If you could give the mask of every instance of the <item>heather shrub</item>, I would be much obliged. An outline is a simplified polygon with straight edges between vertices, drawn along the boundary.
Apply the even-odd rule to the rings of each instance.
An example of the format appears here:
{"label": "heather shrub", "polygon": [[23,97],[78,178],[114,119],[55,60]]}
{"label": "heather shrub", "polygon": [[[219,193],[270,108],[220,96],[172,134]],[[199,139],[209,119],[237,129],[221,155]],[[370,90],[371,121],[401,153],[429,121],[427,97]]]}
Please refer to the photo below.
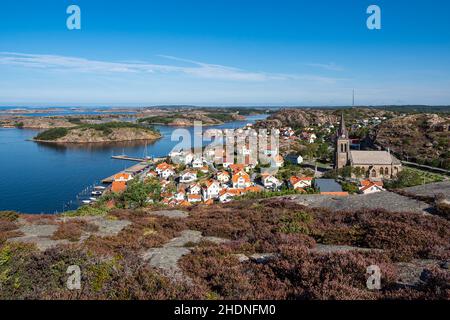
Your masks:
{"label": "heather shrub", "polygon": [[73,242],[80,240],[81,235],[85,232],[95,232],[99,230],[98,226],[88,222],[81,220],[71,220],[60,223],[58,228],[53,235],[51,239],[66,239]]}

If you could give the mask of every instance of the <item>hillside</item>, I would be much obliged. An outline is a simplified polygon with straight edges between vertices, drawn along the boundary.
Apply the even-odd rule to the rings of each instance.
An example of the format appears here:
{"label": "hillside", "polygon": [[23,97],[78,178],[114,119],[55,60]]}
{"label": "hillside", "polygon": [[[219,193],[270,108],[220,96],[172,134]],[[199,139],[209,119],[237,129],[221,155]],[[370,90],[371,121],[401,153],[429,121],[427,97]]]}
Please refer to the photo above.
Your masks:
{"label": "hillside", "polygon": [[193,126],[195,121],[200,121],[204,125],[217,125],[232,121],[245,119],[245,117],[240,115],[236,113],[228,112],[205,112],[202,110],[196,109],[194,110],[184,110],[177,112],[169,112],[164,114],[147,116],[138,119],[138,123],[154,124],[174,126]]}
{"label": "hillside", "polygon": [[91,143],[114,142],[125,141],[148,140],[154,140],[160,138],[160,134],[153,129],[125,122],[109,122],[111,123],[89,125],[85,124],[67,128],[53,128],[40,133],[33,139],[36,141],[42,142],[63,143]]}
{"label": "hillside", "polygon": [[[449,274],[450,222],[442,217],[412,212],[394,212],[370,208],[354,211],[338,210],[300,205],[296,199],[273,198],[269,199],[238,201],[223,205],[199,206],[181,210],[154,208],[150,207],[136,210],[96,208],[83,208],[64,217],[53,215],[18,215],[12,212],[0,212],[0,298],[5,299],[450,299]],[[83,273],[82,289],[75,293],[65,287],[67,267],[74,264],[79,265]],[[380,267],[382,275],[381,290],[368,290],[366,268],[374,264]]]}
{"label": "hillside", "polygon": [[264,121],[259,121],[258,126],[270,128],[278,128],[288,126],[295,128],[331,124],[336,125],[340,119],[340,115],[343,113],[347,123],[351,123],[358,120],[375,117],[393,117],[395,113],[390,111],[386,111],[381,109],[356,107],[354,108],[333,109],[331,108],[290,108],[282,109],[276,112]]}
{"label": "hillside", "polygon": [[439,115],[435,114],[414,114],[395,118],[384,122],[377,127],[372,134],[372,139],[376,145],[386,148],[388,147],[402,159],[444,168],[450,169],[450,133],[449,129],[450,123],[450,116]]}

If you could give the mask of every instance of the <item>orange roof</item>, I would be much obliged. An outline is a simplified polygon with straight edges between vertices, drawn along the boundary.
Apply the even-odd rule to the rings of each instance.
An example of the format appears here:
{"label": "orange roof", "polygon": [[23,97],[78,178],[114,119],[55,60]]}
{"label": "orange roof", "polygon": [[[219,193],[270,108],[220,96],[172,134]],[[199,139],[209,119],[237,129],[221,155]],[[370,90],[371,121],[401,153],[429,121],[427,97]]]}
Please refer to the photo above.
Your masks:
{"label": "orange roof", "polygon": [[363,186],[363,187],[375,185],[383,187],[381,186],[383,186],[383,182],[381,181],[373,181],[369,179],[366,179],[361,181],[361,186]]}
{"label": "orange roof", "polygon": [[220,191],[219,195],[221,196],[227,193],[232,195],[234,196],[239,195],[243,192],[242,191],[241,189],[228,188],[230,189],[224,189]]}
{"label": "orange roof", "polygon": [[284,160],[282,156],[278,155],[276,155],[275,160],[275,161],[280,162],[284,162]]}
{"label": "orange roof", "polygon": [[229,177],[231,175],[226,171],[222,171],[218,173],[217,176],[219,176],[224,175]]}
{"label": "orange roof", "polygon": [[118,180],[122,178],[123,179],[128,180],[130,178],[130,174],[126,173],[119,173],[114,176],[114,180]]}
{"label": "orange roof", "polygon": [[243,190],[246,192],[261,192],[261,189],[259,187],[255,186],[251,186],[246,188]]}
{"label": "orange roof", "polygon": [[188,197],[188,199],[194,199],[201,200],[201,195],[195,194],[189,194]]}
{"label": "orange roof", "polygon": [[173,194],[169,192],[165,193],[161,193],[161,196],[165,198],[169,198],[173,197]]}
{"label": "orange roof", "polygon": [[211,179],[207,181],[206,181],[205,185],[208,187],[210,187],[212,184],[217,183],[219,182],[215,181],[217,180]]}
{"label": "orange roof", "polygon": [[206,201],[203,203],[207,205],[212,205],[214,203],[213,199],[210,199]]}
{"label": "orange roof", "polygon": [[236,184],[241,176],[245,181],[246,182],[250,182],[250,177],[247,173],[243,171],[240,171],[233,175],[232,180]]}
{"label": "orange roof", "polygon": [[235,174],[240,171],[243,171],[244,169],[244,164],[232,164],[229,166],[233,173],[234,174]]}
{"label": "orange roof", "polygon": [[301,181],[311,181],[314,179],[311,177],[305,177],[292,176],[289,180],[292,185],[294,185]]}
{"label": "orange roof", "polygon": [[383,184],[381,182],[381,186],[379,183],[371,182],[372,183],[363,186],[360,190],[360,191],[364,191],[374,186],[376,186],[382,188]]}
{"label": "orange roof", "polygon": [[121,192],[125,190],[126,190],[126,182],[122,181],[113,181],[111,189],[112,192]]}
{"label": "orange roof", "polygon": [[160,170],[165,170],[170,168],[171,170],[173,167],[173,166],[165,162],[158,164],[156,168]]}
{"label": "orange roof", "polygon": [[187,206],[185,207],[190,206],[192,205],[192,204],[185,200],[186,201],[182,201],[180,204],[180,206]]}

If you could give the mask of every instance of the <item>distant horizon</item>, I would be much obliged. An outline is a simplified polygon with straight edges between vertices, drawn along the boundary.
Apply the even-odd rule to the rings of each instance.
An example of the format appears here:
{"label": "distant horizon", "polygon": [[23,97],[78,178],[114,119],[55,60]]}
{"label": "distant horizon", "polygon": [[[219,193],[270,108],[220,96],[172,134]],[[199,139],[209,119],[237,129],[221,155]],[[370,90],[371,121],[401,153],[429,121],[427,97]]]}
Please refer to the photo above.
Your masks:
{"label": "distant horizon", "polygon": [[242,104],[230,105],[210,104],[212,105],[199,105],[179,104],[143,105],[84,105],[80,104],[70,105],[19,105],[0,105],[0,109],[4,110],[15,109],[49,109],[53,108],[55,109],[62,108],[60,109],[75,108],[94,108],[105,109],[110,108],[114,109],[127,108],[133,108],[137,109],[144,108],[372,108],[395,107],[405,107],[442,108],[450,108],[450,105],[435,105],[413,104],[409,104],[403,105],[399,104],[375,105],[297,105],[265,105],[261,104],[247,105]]}
{"label": "distant horizon", "polygon": [[[356,105],[450,105],[450,2],[442,0],[428,2],[424,0],[374,1],[381,11],[381,30],[372,30],[367,27],[369,1],[353,0],[345,1],[267,0],[255,1],[223,0],[190,2],[181,0],[153,1],[137,0],[130,4],[122,0],[104,2],[91,0],[63,1],[42,0],[38,1],[3,0],[0,14],[0,104],[11,106],[47,106],[67,105],[90,106],[106,105],[111,106],[172,105],[187,104],[201,106],[217,105],[226,106],[352,106],[352,90],[356,91]],[[81,9],[81,30],[69,30],[66,23],[68,7],[74,3]]]}

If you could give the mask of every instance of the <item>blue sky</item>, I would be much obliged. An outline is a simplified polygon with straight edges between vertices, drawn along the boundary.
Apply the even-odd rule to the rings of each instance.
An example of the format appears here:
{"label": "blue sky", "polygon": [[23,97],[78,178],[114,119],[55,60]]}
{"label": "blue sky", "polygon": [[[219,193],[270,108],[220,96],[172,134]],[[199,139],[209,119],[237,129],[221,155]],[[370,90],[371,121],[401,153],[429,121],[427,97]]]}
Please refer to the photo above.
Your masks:
{"label": "blue sky", "polygon": [[[450,104],[450,2],[445,0],[388,0],[293,1],[235,0],[138,0],[132,1],[114,0],[38,0],[2,0],[0,4],[0,105],[48,106],[55,105],[145,105],[168,104],[223,105],[347,105],[351,103],[352,88],[356,90],[356,103],[368,105],[387,104]],[[372,4],[380,5],[382,12],[382,30],[371,31],[366,28],[366,8]],[[82,29],[70,31],[66,27],[66,8],[73,3],[79,5],[82,13]]]}

